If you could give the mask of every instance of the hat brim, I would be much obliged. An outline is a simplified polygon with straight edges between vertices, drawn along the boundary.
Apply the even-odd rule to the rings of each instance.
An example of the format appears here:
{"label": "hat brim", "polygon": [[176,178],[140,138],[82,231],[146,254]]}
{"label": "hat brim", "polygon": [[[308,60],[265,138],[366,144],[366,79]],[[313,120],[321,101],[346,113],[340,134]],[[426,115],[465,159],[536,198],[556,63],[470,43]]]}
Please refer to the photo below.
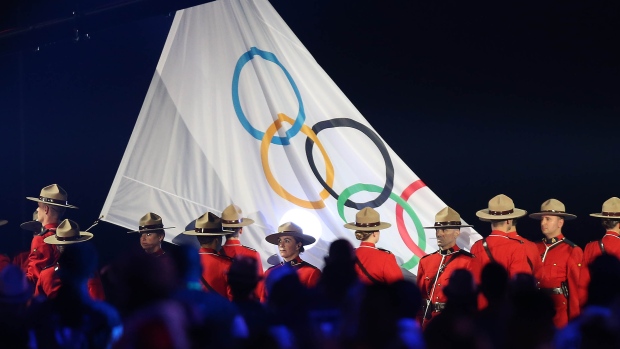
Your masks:
{"label": "hat brim", "polygon": [[533,213],[529,215],[529,217],[537,220],[541,220],[543,216],[556,216],[561,217],[566,220],[572,220],[576,218],[577,218],[577,216],[572,214],[566,213],[546,212],[536,212],[538,213]]}
{"label": "hat brim", "polygon": [[32,197],[26,197],[26,199],[33,201],[42,203],[50,205],[58,206],[67,208],[78,209],[78,207],[76,206],[66,204],[68,205],[66,205],[50,202],[43,201],[38,198]]}
{"label": "hat brim", "polygon": [[589,215],[596,218],[600,218],[614,220],[620,220],[620,216],[614,216],[604,215],[601,213],[593,213]]}
{"label": "hat brim", "polygon": [[188,230],[190,231],[185,231],[181,234],[197,236],[222,236],[233,233],[235,232],[227,230],[222,230],[206,232],[197,232],[194,230]]}
{"label": "hat brim", "polygon": [[169,229],[176,228],[174,227],[164,227],[160,228],[146,229],[141,230],[129,231],[126,233],[145,233],[153,231]]}
{"label": "hat brim", "polygon": [[8,222],[7,220],[0,220],[0,226],[6,225]]}
{"label": "hat brim", "polygon": [[241,222],[237,223],[233,223],[229,224],[225,223],[222,223],[222,226],[226,228],[235,228],[244,227],[253,224],[255,221],[251,219],[243,217]]}
{"label": "hat brim", "polygon": [[514,219],[522,217],[526,215],[528,211],[522,209],[514,208],[513,213],[505,215],[493,215],[489,214],[489,209],[479,210],[476,214],[477,217],[484,221],[498,221],[510,219]]}
{"label": "hat brim", "polygon": [[93,234],[88,232],[80,231],[79,234],[80,234],[79,238],[75,240],[63,241],[58,240],[56,235],[52,235],[44,239],[44,242],[48,244],[59,245],[63,245],[80,243],[89,240],[93,237]]}
{"label": "hat brim", "polygon": [[26,231],[34,232],[38,233],[42,231],[42,227],[43,227],[42,223],[37,221],[29,221],[21,224],[20,223],[20,228]]}
{"label": "hat brim", "polygon": [[278,245],[278,238],[284,236],[291,236],[302,242],[303,246],[309,245],[317,241],[313,236],[312,236],[301,233],[295,232],[277,232],[279,233],[274,233],[266,236],[265,239],[268,242],[275,245]]}
{"label": "hat brim", "polygon": [[357,226],[355,222],[351,222],[344,225],[344,227],[351,230],[360,231],[376,231],[386,229],[392,226],[390,225],[392,224],[385,222],[379,222],[380,224],[376,226],[368,227],[363,227]]}
{"label": "hat brim", "polygon": [[422,227],[425,229],[444,229],[448,228],[451,229],[456,228],[460,228],[473,227],[473,225],[441,225],[443,226],[438,226]]}

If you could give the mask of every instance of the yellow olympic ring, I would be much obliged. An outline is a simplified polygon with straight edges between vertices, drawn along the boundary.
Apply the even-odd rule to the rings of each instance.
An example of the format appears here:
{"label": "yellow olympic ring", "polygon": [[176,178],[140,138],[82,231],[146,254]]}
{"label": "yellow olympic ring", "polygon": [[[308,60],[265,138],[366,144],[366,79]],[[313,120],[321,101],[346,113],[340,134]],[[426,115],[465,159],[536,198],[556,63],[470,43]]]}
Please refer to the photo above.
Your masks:
{"label": "yellow olympic ring", "polygon": [[[268,154],[269,148],[271,141],[278,129],[282,128],[282,122],[286,122],[293,126],[294,120],[282,113],[278,113],[278,118],[266,131],[261,142],[261,160],[266,179],[273,190],[283,198],[296,205],[304,208],[313,209],[320,209],[325,207],[323,200],[331,195],[325,188],[319,194],[322,200],[313,201],[303,200],[291,194],[280,185],[274,177],[269,167]],[[318,147],[325,161],[326,169],[326,182],[331,188],[334,181],[334,171],[333,166],[317,136],[308,125],[301,126],[301,132],[314,141]]]}

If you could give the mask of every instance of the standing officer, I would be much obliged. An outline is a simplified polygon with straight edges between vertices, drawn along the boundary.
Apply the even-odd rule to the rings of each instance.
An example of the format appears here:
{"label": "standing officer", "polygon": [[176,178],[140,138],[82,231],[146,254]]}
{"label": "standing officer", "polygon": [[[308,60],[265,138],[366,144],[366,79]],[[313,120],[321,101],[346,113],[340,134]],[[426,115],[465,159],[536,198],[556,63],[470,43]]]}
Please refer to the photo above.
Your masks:
{"label": "standing officer", "polygon": [[263,269],[260,254],[255,249],[242,245],[239,238],[243,231],[243,227],[248,226],[254,223],[253,219],[243,217],[242,211],[237,205],[230,205],[223,210],[221,219],[223,228],[234,232],[226,235],[226,242],[222,247],[221,254],[233,258],[237,255],[242,255],[255,259],[259,278],[263,275]]}
{"label": "standing officer", "polygon": [[588,267],[597,257],[603,254],[610,254],[620,259],[620,198],[616,197],[612,197],[603,203],[601,212],[590,214],[590,216],[602,219],[601,223],[606,231],[604,236],[600,240],[589,242],[584,249],[584,259],[583,263],[586,268],[581,269],[580,286],[582,294],[580,298],[582,307],[587,300],[587,287],[590,281],[590,275]]}
{"label": "standing officer", "polygon": [[67,208],[77,209],[77,207],[69,204],[67,192],[63,188],[56,184],[52,184],[43,188],[38,197],[27,197],[28,200],[38,202],[37,215],[37,221],[41,223],[43,228],[40,234],[34,236],[32,240],[28,264],[27,277],[35,286],[39,277],[41,270],[54,264],[60,255],[55,245],[45,244],[44,239],[55,234],[56,229],[60,222]]}
{"label": "standing officer", "polygon": [[356,249],[356,253],[357,259],[355,268],[361,281],[367,284],[380,283],[392,283],[403,279],[403,273],[396,261],[395,256],[389,251],[375,247],[380,238],[380,230],[388,228],[392,225],[386,222],[381,222],[379,213],[375,210],[369,207],[365,207],[357,213],[355,222],[345,224],[344,227],[348,229],[355,230],[356,239],[361,241],[360,247]]}
{"label": "standing officer", "polygon": [[200,257],[200,262],[202,266],[202,272],[201,281],[204,290],[211,292],[215,292],[230,300],[232,299],[232,294],[228,283],[227,276],[228,271],[232,263],[232,259],[219,254],[222,244],[223,236],[232,232],[223,229],[221,219],[211,212],[207,212],[198,218],[195,222],[195,230],[184,231],[183,234],[196,236],[199,242],[201,247],[198,252]]}
{"label": "standing officer", "polygon": [[430,320],[444,309],[447,298],[444,292],[444,288],[448,285],[448,281],[453,271],[459,269],[470,269],[470,265],[473,255],[467,251],[460,248],[456,243],[457,238],[460,233],[460,228],[469,227],[473,227],[470,225],[463,225],[460,216],[456,211],[449,207],[445,207],[435,215],[435,223],[433,227],[425,227],[425,229],[435,229],[439,250],[421,258],[418,266],[417,283],[421,291],[424,302],[421,317],[421,323],[424,327]]}
{"label": "standing officer", "polygon": [[165,237],[164,229],[169,229],[175,227],[164,227],[161,217],[155,213],[149,212],[140,219],[139,224],[139,229],[135,231],[130,231],[127,233],[141,233],[140,242],[141,246],[146,253],[154,257],[160,257],[165,255],[165,251],[160,247]]}
{"label": "standing officer", "polygon": [[[519,273],[523,273],[532,274],[532,269],[527,262],[527,255],[524,243],[521,239],[512,236],[508,233],[512,227],[514,219],[524,216],[527,212],[524,210],[516,208],[512,199],[503,194],[499,194],[490,200],[487,209],[480,210],[475,214],[483,221],[488,221],[491,223],[492,231],[490,235],[474,243],[471,249],[471,253],[475,256],[472,262],[472,271],[477,282],[479,282],[482,269],[490,262],[496,262],[503,266],[508,272],[511,278]],[[486,304],[481,300],[480,308],[483,308]]]}
{"label": "standing officer", "polygon": [[579,281],[583,256],[582,249],[562,235],[562,228],[565,220],[571,220],[577,217],[572,214],[566,213],[565,204],[555,199],[550,199],[541,204],[541,212],[529,214],[530,218],[541,220],[541,229],[545,238],[536,243],[542,258],[543,269],[542,278],[539,282],[540,289],[552,297],[556,312],[554,319],[554,323],[557,328],[565,326],[569,320],[580,314],[580,299]]}

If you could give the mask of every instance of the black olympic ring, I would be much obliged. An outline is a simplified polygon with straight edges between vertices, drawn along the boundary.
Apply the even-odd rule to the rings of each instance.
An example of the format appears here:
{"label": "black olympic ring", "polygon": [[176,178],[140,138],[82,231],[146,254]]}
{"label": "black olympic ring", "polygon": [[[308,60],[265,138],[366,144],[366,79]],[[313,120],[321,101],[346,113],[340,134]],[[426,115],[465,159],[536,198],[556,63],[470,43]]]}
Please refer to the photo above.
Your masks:
{"label": "black olympic ring", "polygon": [[[387,149],[382,141],[375,132],[368,127],[354,120],[346,118],[337,118],[318,122],[311,128],[317,136],[320,131],[335,127],[348,127],[353,128],[365,134],[376,145],[384,159],[386,168],[386,182],[383,189],[380,194],[376,199],[363,203],[357,203],[346,199],[345,206],[359,210],[365,207],[375,208],[381,206],[389,197],[392,191],[394,183],[394,168]],[[313,173],[322,186],[337,200],[339,196],[324,180],[321,176],[316,167],[313,159],[312,150],[314,143],[310,138],[306,139],[305,149],[308,160]]]}

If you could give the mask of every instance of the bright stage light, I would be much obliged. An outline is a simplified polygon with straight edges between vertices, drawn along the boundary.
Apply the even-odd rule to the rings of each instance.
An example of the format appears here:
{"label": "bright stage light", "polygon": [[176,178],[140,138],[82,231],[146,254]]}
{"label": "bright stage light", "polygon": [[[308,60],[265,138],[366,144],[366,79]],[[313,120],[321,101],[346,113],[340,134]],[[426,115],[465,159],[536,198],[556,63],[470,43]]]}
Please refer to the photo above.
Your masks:
{"label": "bright stage light", "polygon": [[[313,236],[317,242],[322,234],[322,230],[321,223],[317,216],[305,210],[297,209],[292,209],[287,212],[281,217],[280,221],[280,225],[286,222],[292,222],[300,226],[303,230],[304,234]],[[304,246],[307,251],[308,250],[313,247],[316,243]]]}

